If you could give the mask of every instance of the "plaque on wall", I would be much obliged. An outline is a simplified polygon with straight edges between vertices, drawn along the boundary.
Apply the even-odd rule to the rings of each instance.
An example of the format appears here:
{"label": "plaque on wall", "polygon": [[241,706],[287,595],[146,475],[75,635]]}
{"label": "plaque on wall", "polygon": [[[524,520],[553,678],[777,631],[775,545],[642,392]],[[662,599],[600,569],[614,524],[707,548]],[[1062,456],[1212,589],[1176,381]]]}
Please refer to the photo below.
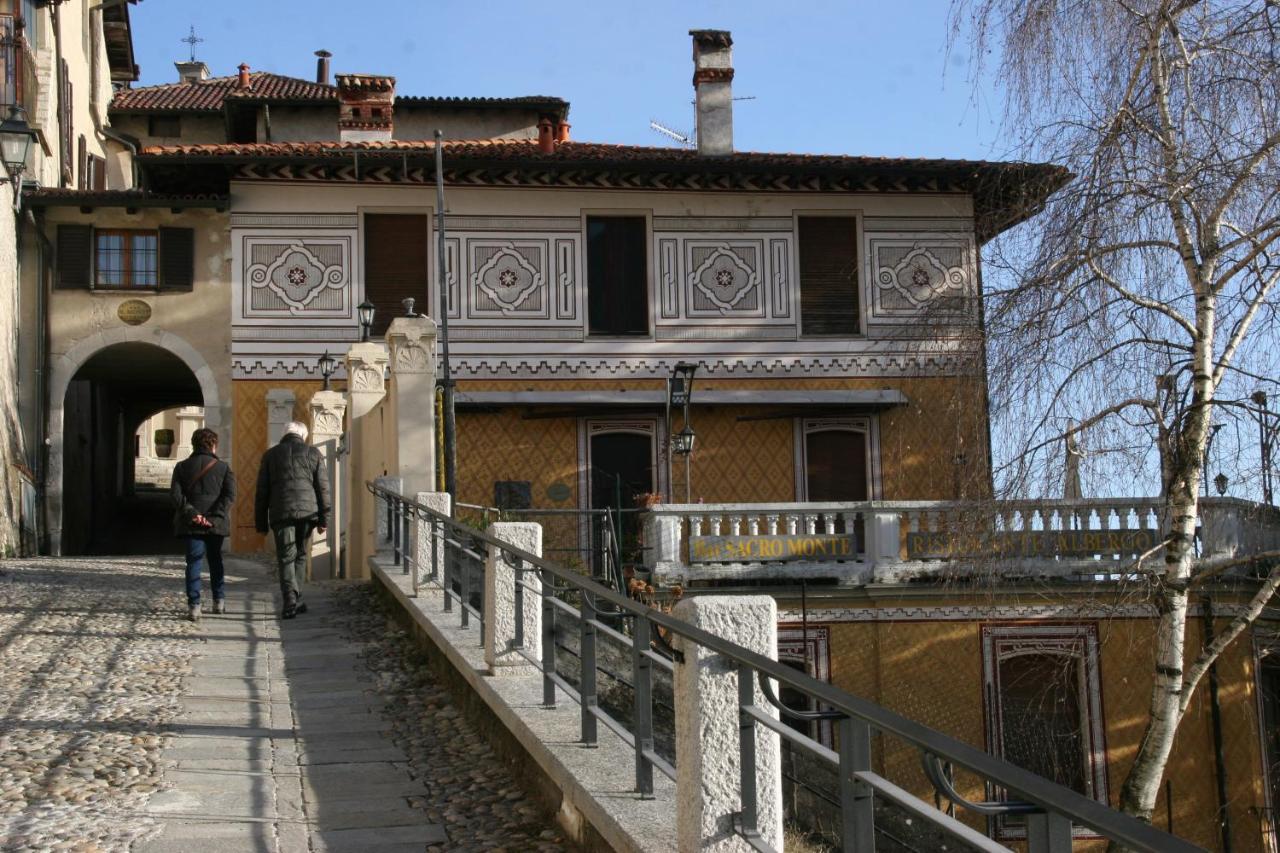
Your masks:
{"label": "plaque on wall", "polygon": [[124,301],[118,306],[117,313],[119,319],[127,325],[136,326],[146,322],[152,317],[152,310],[150,305],[144,301],[137,299],[129,299]]}
{"label": "plaque on wall", "polygon": [[567,500],[572,496],[572,492],[569,486],[563,483],[556,482],[549,485],[546,490],[547,499],[559,503]]}

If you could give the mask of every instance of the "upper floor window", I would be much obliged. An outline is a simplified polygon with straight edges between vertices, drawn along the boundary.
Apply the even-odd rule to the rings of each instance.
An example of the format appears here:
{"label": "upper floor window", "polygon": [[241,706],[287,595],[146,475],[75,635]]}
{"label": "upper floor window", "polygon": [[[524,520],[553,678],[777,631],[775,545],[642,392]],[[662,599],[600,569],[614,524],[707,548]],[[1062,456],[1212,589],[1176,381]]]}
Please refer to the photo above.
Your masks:
{"label": "upper floor window", "polygon": [[803,335],[857,335],[860,327],[859,288],[857,270],[858,260],[856,218],[843,216],[798,217],[798,241],[801,329]]}
{"label": "upper floor window", "polygon": [[56,284],[57,288],[192,290],[194,269],[193,256],[194,245],[193,230],[186,228],[161,228],[154,230],[94,229],[86,225],[59,225],[57,231],[56,264]]}
{"label": "upper floor window", "polygon": [[95,233],[95,288],[155,288],[157,284],[158,234],[154,231],[118,230],[100,230]]}
{"label": "upper floor window", "polygon": [[148,135],[155,137],[181,137],[181,116],[153,115],[148,118]]}
{"label": "upper floor window", "polygon": [[[1097,638],[1093,626],[988,626],[983,628],[984,666],[988,700],[990,751],[1010,762],[1093,799],[1106,803],[1107,797],[1099,684]],[[1024,821],[1005,817],[1000,824],[1006,835],[1021,833]]]}
{"label": "upper floor window", "polygon": [[649,331],[649,309],[647,251],[647,225],[644,216],[588,216],[586,223],[587,249],[588,320],[589,333],[595,335],[647,335]]}

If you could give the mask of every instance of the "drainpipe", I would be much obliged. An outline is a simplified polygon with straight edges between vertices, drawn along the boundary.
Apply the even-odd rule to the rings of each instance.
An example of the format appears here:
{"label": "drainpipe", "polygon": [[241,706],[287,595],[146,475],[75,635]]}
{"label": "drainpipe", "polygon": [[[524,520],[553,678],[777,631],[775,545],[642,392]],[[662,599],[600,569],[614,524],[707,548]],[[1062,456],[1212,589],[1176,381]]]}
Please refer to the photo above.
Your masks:
{"label": "drainpipe", "polygon": [[[1228,809],[1226,767],[1225,762],[1219,694],[1219,680],[1215,661],[1210,666],[1208,672],[1208,683],[1215,766],[1216,772],[1215,776],[1218,805],[1218,821],[1223,853],[1232,853],[1232,836],[1230,818]],[[1204,643],[1206,647],[1214,641],[1213,606],[1211,597],[1206,595],[1203,600]]]}
{"label": "drainpipe", "polygon": [[36,295],[37,299],[37,327],[40,331],[37,337],[36,378],[35,406],[36,410],[33,460],[36,465],[35,477],[37,493],[38,517],[42,521],[37,548],[39,553],[48,554],[50,549],[46,478],[47,474],[49,446],[48,440],[50,403],[48,381],[48,343],[51,330],[47,301],[47,284],[48,260],[52,257],[53,247],[44,230],[43,213],[37,215],[28,207],[26,214],[40,243],[38,254]]}
{"label": "drainpipe", "polygon": [[55,78],[57,82],[57,94],[55,102],[58,106],[57,113],[57,122],[59,129],[59,145],[57,153],[58,172],[59,174],[58,187],[67,187],[66,171],[63,167],[62,157],[68,143],[67,138],[70,129],[64,125],[62,103],[66,87],[66,81],[64,76],[59,7],[58,3],[52,3],[50,7],[51,19],[54,43],[55,63]]}

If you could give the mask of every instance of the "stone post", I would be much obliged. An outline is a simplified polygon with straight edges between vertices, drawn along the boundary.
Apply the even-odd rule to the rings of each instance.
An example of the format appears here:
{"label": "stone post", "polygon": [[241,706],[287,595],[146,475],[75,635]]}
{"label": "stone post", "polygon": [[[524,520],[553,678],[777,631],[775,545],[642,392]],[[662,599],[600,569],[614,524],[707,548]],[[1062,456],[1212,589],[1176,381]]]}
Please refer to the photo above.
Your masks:
{"label": "stone post", "polygon": [[392,320],[386,336],[390,351],[390,368],[394,381],[390,388],[394,397],[400,476],[404,478],[405,494],[412,494],[435,489],[435,385],[436,363],[435,355],[436,325],[428,316],[398,317]]}
{"label": "stone post", "polygon": [[203,409],[198,406],[186,406],[177,411],[176,416],[178,425],[175,458],[184,459],[192,453],[192,438],[194,433],[203,423]]}
{"label": "stone post", "polygon": [[279,442],[283,435],[284,427],[292,420],[295,401],[295,394],[291,389],[273,388],[267,391],[266,398],[268,421],[267,444],[269,448]]}
{"label": "stone post", "polygon": [[[523,630],[522,649],[535,660],[541,660],[541,580],[536,572],[518,572],[516,564],[508,555],[491,546],[486,560],[483,639],[485,660],[491,675],[519,674],[523,675],[535,672],[536,668],[521,654],[516,645],[516,624],[521,621]],[[488,532],[491,536],[538,556],[542,556],[542,529],[540,524],[528,522],[500,522],[489,525]],[[530,588],[522,589],[522,612],[517,612],[516,583],[522,580]]]}
{"label": "stone post", "polygon": [[897,582],[902,562],[900,556],[901,517],[898,511],[873,511],[866,514],[866,558],[872,569],[872,579],[876,582],[892,583]]}
{"label": "stone post", "polygon": [[[436,533],[444,534],[431,520],[419,519],[415,527],[414,553],[415,557],[414,594],[418,595],[418,586],[424,576],[433,576],[442,587],[444,580],[444,543],[438,539]],[[451,496],[446,492],[419,492],[416,496],[417,502],[446,516],[451,515]]]}
{"label": "stone post", "polygon": [[[685,662],[676,664],[674,681],[677,769],[677,838],[680,851],[746,852],[752,849],[733,829],[734,814],[740,811],[739,692],[737,665],[729,659],[677,636],[676,645],[683,653]],[[771,596],[695,596],[678,601],[672,615],[708,632],[775,660],[777,656],[776,603]],[[782,797],[779,736],[757,724],[756,770],[758,822],[763,841],[777,850],[782,849]],[[755,683],[756,705],[771,708]]]}
{"label": "stone post", "polygon": [[330,518],[325,537],[313,546],[310,565],[313,579],[330,579],[338,577],[343,516],[345,508],[344,484],[340,475],[341,468],[338,456],[338,450],[343,430],[347,403],[343,394],[335,391],[318,391],[310,399],[310,440],[319,450],[323,457],[330,488]]}
{"label": "stone post", "polygon": [[380,474],[378,463],[381,457],[375,444],[382,438],[378,425],[366,425],[363,420],[385,395],[384,371],[388,358],[385,348],[379,343],[365,342],[352,345],[346,357],[346,367],[348,379],[347,410],[349,420],[348,441],[349,452],[347,490],[349,511],[345,528],[347,533],[347,577],[353,579],[365,579],[369,577],[368,559],[374,554],[375,516],[375,502],[364,483]]}
{"label": "stone post", "polygon": [[652,510],[645,515],[643,528],[645,549],[644,556],[646,568],[658,575],[680,574],[682,567],[682,556],[680,552],[680,537],[682,518],[676,515],[664,515]]}

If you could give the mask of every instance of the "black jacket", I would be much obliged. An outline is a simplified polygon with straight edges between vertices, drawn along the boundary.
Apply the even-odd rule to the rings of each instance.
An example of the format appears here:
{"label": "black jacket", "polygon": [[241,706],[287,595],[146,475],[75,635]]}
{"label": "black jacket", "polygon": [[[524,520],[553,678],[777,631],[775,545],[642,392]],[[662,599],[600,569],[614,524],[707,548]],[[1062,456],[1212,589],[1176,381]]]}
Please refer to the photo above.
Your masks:
{"label": "black jacket", "polygon": [[[171,482],[171,497],[174,508],[173,526],[175,535],[182,536],[205,534],[230,535],[229,511],[236,496],[236,481],[229,465],[209,452],[197,451],[175,466]],[[198,514],[203,515],[214,524],[212,528],[196,526],[190,522]],[[215,463],[197,482],[196,477],[211,462]]]}
{"label": "black jacket", "polygon": [[269,528],[299,521],[311,521],[319,526],[327,526],[327,518],[330,508],[330,495],[326,467],[320,451],[293,434],[286,434],[277,445],[266,451],[261,460],[257,482],[255,501],[255,527],[260,532],[266,532]]}

